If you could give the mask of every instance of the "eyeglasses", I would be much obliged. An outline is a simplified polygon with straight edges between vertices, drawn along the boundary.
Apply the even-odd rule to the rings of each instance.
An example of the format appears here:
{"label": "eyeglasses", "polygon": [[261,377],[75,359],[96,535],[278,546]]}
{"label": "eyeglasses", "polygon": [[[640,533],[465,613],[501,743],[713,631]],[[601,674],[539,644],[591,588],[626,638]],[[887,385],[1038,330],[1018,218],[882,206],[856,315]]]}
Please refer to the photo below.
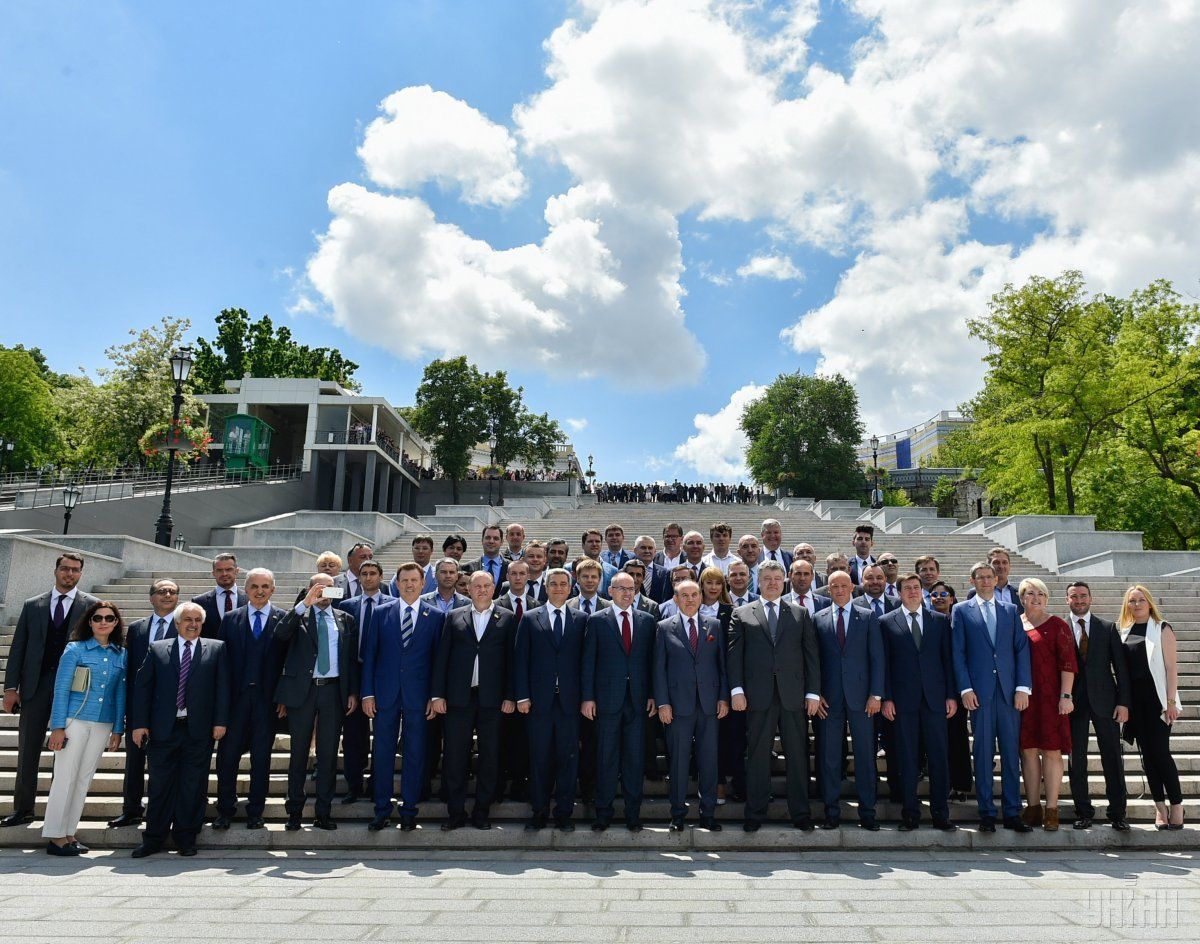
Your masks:
{"label": "eyeglasses", "polygon": [[178,589],[160,588],[153,591],[154,595],[173,596],[178,595]]}
{"label": "eyeglasses", "polygon": [[115,614],[93,614],[91,618],[91,622],[115,623],[118,618]]}

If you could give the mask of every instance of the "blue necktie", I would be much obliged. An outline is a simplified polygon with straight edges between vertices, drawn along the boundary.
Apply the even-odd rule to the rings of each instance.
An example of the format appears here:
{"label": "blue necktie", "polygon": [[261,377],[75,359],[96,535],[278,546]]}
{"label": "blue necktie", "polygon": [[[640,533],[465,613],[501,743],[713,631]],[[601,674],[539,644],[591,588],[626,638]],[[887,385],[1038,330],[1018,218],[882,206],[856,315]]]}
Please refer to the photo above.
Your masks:
{"label": "blue necktie", "polygon": [[157,642],[165,638],[165,620],[163,617],[159,617],[153,641]]}
{"label": "blue necktie", "polygon": [[497,581],[496,563],[494,559],[488,559],[488,569],[489,573],[492,577],[494,585]]}
{"label": "blue necktie", "polygon": [[563,631],[562,614],[561,610],[555,610],[553,627],[554,639],[556,646],[560,644],[563,637]]}
{"label": "blue necktie", "polygon": [[583,599],[583,606],[585,615],[591,615],[591,601],[587,599]]}
{"label": "blue necktie", "polygon": [[364,608],[362,633],[361,636],[365,637],[371,625],[373,613],[374,602],[373,597],[367,597]]}
{"label": "blue necktie", "polygon": [[261,614],[258,610],[254,612],[252,630],[255,641],[260,638],[263,629]]}
{"label": "blue necktie", "polygon": [[317,621],[318,637],[317,674],[324,676],[329,673],[331,661],[330,652],[330,634],[328,621],[332,617],[326,612],[318,611]]}
{"label": "blue necktie", "polygon": [[877,599],[873,601],[873,606],[874,612],[877,618],[882,617],[883,613],[883,605],[881,599]]}
{"label": "blue necktie", "polygon": [[996,619],[992,609],[992,601],[985,601],[982,605],[984,618],[991,642],[994,647],[996,640]]}
{"label": "blue necktie", "polygon": [[409,606],[405,606],[401,629],[402,648],[407,648],[411,640],[414,630],[414,625],[412,617],[412,608]]}

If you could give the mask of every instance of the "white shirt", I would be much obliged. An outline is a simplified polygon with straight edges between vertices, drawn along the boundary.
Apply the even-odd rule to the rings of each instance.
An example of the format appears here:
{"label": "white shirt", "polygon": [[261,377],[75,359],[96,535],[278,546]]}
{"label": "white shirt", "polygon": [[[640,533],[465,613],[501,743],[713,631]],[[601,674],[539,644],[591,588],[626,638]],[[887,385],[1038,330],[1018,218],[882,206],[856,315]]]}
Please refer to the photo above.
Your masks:
{"label": "white shirt", "polygon": [[660,619],[666,619],[674,615],[678,612],[678,608],[673,598],[667,600],[660,605]]}
{"label": "white shirt", "polygon": [[1088,634],[1090,640],[1091,631],[1090,622],[1090,611],[1080,616],[1071,613],[1068,620],[1073,632],[1077,647],[1081,642],[1081,632],[1079,624],[1080,619],[1084,621],[1084,626]]}
{"label": "white shirt", "polygon": [[723,573],[727,573],[729,566],[741,558],[729,551],[724,557],[717,557],[715,552],[710,552],[702,558],[702,563],[706,566],[711,566],[719,568]]}
{"label": "white shirt", "polygon": [[346,572],[347,582],[347,596],[352,597],[359,594],[359,580],[351,571],[347,570]]}
{"label": "white shirt", "polygon": [[633,607],[623,610],[618,610],[614,605],[612,608],[614,612],[616,624],[619,630],[622,625],[621,613],[628,614],[631,636],[632,641],[635,622],[635,611]]}
{"label": "white shirt", "polygon": [[[200,641],[200,637],[191,641],[191,661],[194,663],[199,653]],[[187,640],[184,640],[182,636],[177,636],[175,639],[178,658],[182,663],[183,648]],[[177,719],[186,718],[188,714],[186,707],[182,709],[177,709],[176,715]],[[190,677],[190,667],[189,669],[189,679]]]}
{"label": "white shirt", "polygon": [[50,611],[52,619],[60,598],[63,602],[64,620],[74,602],[77,591],[77,586],[65,593],[60,593],[56,588],[52,588],[50,606]]}
{"label": "white shirt", "polygon": [[677,555],[672,557],[666,555],[664,550],[664,557],[663,566],[669,569],[682,563],[683,563],[685,558],[682,549]]}
{"label": "white shirt", "polygon": [[[486,610],[479,612],[472,607],[472,617],[474,630],[477,641],[481,641],[484,634],[490,622],[495,606],[489,606]],[[479,686],[479,658],[477,653],[474,661],[471,684],[472,689]]]}
{"label": "white shirt", "polygon": [[717,619],[718,617],[718,604],[714,603],[712,604],[702,604],[699,609],[699,615]]}
{"label": "white shirt", "polygon": [[774,551],[763,547],[763,561],[774,561],[783,564],[784,562],[783,553],[781,548],[776,548]]}
{"label": "white shirt", "polygon": [[162,620],[162,639],[168,638],[173,624],[173,611],[172,613],[162,617],[152,614],[148,639],[152,642],[159,638],[159,621]]}

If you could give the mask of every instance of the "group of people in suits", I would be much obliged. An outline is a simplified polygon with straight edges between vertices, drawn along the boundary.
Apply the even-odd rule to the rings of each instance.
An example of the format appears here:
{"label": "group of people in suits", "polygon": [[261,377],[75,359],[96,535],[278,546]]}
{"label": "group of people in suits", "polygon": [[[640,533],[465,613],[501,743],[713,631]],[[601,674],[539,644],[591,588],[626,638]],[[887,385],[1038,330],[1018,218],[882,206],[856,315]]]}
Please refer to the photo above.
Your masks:
{"label": "group of people in suits", "polygon": [[[215,830],[229,829],[239,809],[239,769],[249,754],[245,826],[263,829],[274,737],[284,726],[290,735],[286,829],[301,829],[314,747],[315,828],[332,830],[340,748],[347,803],[373,798],[369,830],[414,830],[438,763],[448,815],[440,829],[491,828],[491,807],[518,783],[532,810],[526,828],[571,830],[578,796],[594,803],[594,831],[611,827],[619,789],[626,828],[642,829],[643,784],[666,746],[672,831],[686,828],[689,780],[696,777],[700,828],[719,830],[715,809],[731,794],[745,801],[743,829],[754,833],[768,817],[777,737],[782,739],[787,816],[797,829],[839,828],[850,760],[860,828],[877,831],[877,747],[886,748],[889,783],[906,832],[920,825],[919,781],[928,777],[931,823],[947,831],[969,714],[980,830],[1054,828],[1066,757],[1078,829],[1095,819],[1086,773],[1088,731],[1098,738],[1112,827],[1127,830],[1121,733],[1140,748],[1163,829],[1182,828],[1182,798],[1168,737],[1179,710],[1175,637],[1145,586],[1130,587],[1116,625],[1091,614],[1090,589],[1078,580],[1067,591],[1070,624],[1049,613],[1046,584],[1035,578],[1008,584],[1008,554],[999,548],[971,569],[971,595],[957,604],[935,558],[924,556],[904,575],[894,554],[873,555],[873,529],[857,526],[851,555],[829,554],[819,575],[814,548],[804,542],[785,550],[778,520],[738,539],[720,522],[705,536],[672,523],[663,530],[663,545],[643,534],[626,550],[620,525],[582,534],[583,555],[568,564],[566,541],[527,541],[520,524],[483,529],[481,557],[466,560],[467,539],[453,534],[435,562],[431,537],[415,537],[412,557],[389,580],[367,544],[319,557],[317,570],[291,606],[276,606],[274,574],[250,568],[239,589],[237,559],[222,553],[213,562],[214,589],[184,603],[170,578],[150,583],[151,614],[125,627],[117,607],[78,590],[84,559],[65,553],[56,564],[53,589],[24,603],[6,670],[4,708],[22,711],[11,827],[32,821],[38,757],[48,732],[57,770],[45,830],[51,855],[81,854],[74,833],[99,756],[127,734],[122,813],[110,826],[147,824],[137,857],[158,853],[170,837],[182,854],[194,854],[208,802],[208,770],[216,750]],[[993,763],[999,750],[1001,810],[993,799]],[[810,755],[821,816],[811,816]]]}

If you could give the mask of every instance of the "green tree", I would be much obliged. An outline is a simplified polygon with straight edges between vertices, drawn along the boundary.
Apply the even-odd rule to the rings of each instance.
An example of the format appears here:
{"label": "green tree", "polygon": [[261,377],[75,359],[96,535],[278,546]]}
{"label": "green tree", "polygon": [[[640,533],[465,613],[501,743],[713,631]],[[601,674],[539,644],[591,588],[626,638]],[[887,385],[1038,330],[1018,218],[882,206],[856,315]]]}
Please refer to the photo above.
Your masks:
{"label": "green tree", "polygon": [[864,434],[854,387],[843,376],[819,377],[796,373],[777,376],[761,397],[745,406],[740,426],[750,440],[745,459],[755,482],[789,488],[793,493],[827,499],[861,498],[866,487],[864,475],[857,458],[857,446]]}
{"label": "green tree", "polygon": [[267,314],[253,322],[245,309],[223,309],[216,318],[217,332],[212,343],[202,337],[196,341],[194,380],[196,389],[203,393],[222,393],[227,380],[254,377],[316,378],[336,382],[349,389],[358,390],[359,386],[353,376],[358,366],[335,349],[309,347],[294,340],[288,326],[276,327]]}
{"label": "green tree", "polygon": [[483,404],[484,378],[476,367],[461,356],[456,358],[434,360],[425,367],[409,418],[416,431],[429,441],[434,458],[444,474],[452,481],[453,500],[456,504],[459,499],[458,482],[466,475],[473,447],[486,439],[488,434],[488,414]]}
{"label": "green tree", "polygon": [[528,468],[548,471],[554,466],[557,456],[557,448],[565,439],[565,435],[559,423],[546,413],[537,414],[526,413],[525,428],[518,455]]}
{"label": "green tree", "polygon": [[23,344],[17,344],[10,348],[0,345],[0,352],[6,351],[23,352],[28,353],[35,363],[38,372],[42,379],[46,381],[50,387],[55,388],[68,385],[72,375],[58,373],[50,368],[45,355],[39,347],[26,348]]}
{"label": "green tree", "polygon": [[12,349],[0,348],[0,439],[13,445],[13,449],[0,451],[0,471],[14,471],[27,465],[37,465],[56,457],[59,439],[55,418],[55,406],[53,390],[45,377],[44,359],[40,365],[33,351],[18,348]]}

